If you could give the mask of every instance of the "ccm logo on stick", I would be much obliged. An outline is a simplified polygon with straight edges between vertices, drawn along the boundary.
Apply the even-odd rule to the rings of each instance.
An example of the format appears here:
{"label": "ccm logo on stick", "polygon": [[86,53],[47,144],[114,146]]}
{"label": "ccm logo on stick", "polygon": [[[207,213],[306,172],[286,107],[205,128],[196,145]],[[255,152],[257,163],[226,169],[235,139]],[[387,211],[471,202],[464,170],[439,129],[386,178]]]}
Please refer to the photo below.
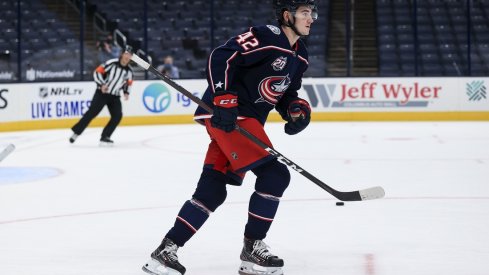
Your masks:
{"label": "ccm logo on stick", "polygon": [[304,170],[294,163],[288,159],[283,156],[278,152],[269,147],[265,148],[264,149],[272,155],[274,156],[280,161],[296,171],[300,173],[304,171]]}

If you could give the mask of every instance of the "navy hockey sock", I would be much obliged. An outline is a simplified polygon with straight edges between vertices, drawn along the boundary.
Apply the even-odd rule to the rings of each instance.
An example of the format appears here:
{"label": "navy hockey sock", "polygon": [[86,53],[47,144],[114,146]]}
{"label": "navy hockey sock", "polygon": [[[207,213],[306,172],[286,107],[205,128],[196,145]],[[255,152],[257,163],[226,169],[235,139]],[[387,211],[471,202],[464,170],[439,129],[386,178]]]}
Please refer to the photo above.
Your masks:
{"label": "navy hockey sock", "polygon": [[209,216],[210,211],[205,208],[201,203],[193,199],[186,202],[182,207],[179,213],[173,226],[167,234],[166,237],[172,240],[177,246],[182,247],[200,228],[205,222]]}
{"label": "navy hockey sock", "polygon": [[278,208],[280,199],[287,187],[290,181],[290,174],[286,166],[275,159],[263,165],[253,169],[253,171],[257,177],[255,188],[255,193],[250,197],[248,222],[245,228],[245,237],[251,239],[260,240],[264,239],[272,223]]}
{"label": "navy hockey sock", "polygon": [[262,193],[254,192],[251,197],[249,204],[249,212],[248,221],[245,228],[245,234],[246,238],[257,240],[261,240],[265,238],[275,216],[276,212],[278,208],[280,198],[270,195]]}
{"label": "navy hockey sock", "polygon": [[167,237],[180,247],[184,245],[200,228],[205,222],[211,213],[215,211],[225,200],[227,195],[226,186],[226,176],[219,172],[205,168],[202,173],[192,198],[183,205],[178,215],[173,228],[167,233],[166,237]]}

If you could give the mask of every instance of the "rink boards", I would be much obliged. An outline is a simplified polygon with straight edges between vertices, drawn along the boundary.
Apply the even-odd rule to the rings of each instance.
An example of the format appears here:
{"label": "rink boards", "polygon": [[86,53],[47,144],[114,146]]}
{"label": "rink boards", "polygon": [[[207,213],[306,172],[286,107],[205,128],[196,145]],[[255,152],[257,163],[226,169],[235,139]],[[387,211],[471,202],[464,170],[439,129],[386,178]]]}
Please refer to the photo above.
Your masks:
{"label": "rink boards", "polygon": [[[453,78],[442,77],[438,78],[304,78],[299,95],[310,102],[313,110],[313,121],[414,121],[489,120],[488,77]],[[0,84],[0,131],[60,128],[70,127],[88,110],[95,88],[94,81],[87,82],[54,82],[7,84]],[[134,82],[129,101],[123,101],[124,116],[121,125],[131,125],[192,123],[192,115],[197,105],[161,81],[140,80]],[[177,83],[200,98],[207,86],[206,80],[178,80]],[[101,126],[107,122],[109,115],[105,108],[100,115],[92,122],[90,126]],[[268,121],[280,121],[278,114],[273,110]]]}

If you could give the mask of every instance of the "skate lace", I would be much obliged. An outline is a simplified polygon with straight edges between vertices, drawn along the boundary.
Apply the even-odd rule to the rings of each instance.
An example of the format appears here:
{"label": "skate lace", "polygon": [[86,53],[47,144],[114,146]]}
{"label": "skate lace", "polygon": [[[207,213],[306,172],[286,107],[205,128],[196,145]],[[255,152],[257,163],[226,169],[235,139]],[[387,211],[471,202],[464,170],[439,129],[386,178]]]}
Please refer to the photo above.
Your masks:
{"label": "skate lace", "polygon": [[176,244],[172,243],[171,243],[167,245],[162,252],[165,255],[172,261],[178,261],[178,256],[176,255],[178,247]]}
{"label": "skate lace", "polygon": [[263,242],[258,240],[257,242],[256,240],[253,246],[252,254],[254,254],[261,258],[266,259],[267,259],[274,256],[273,254],[269,252],[269,248],[271,248]]}

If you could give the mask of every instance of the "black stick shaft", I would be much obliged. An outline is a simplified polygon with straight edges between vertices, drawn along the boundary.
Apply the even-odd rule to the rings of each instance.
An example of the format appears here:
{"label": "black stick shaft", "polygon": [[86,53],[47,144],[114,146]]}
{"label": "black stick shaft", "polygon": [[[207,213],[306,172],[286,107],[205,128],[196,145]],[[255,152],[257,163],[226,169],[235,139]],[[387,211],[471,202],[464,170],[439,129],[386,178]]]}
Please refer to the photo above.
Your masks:
{"label": "black stick shaft", "polygon": [[[236,130],[275,157],[280,161],[299,173],[338,199],[345,201],[361,201],[363,199],[359,191],[344,192],[338,191],[329,186],[308,172],[276,150],[272,148],[246,130],[237,125]],[[144,60],[140,59],[137,55],[133,54],[132,60],[145,69],[150,71],[176,90],[189,98],[194,102],[203,108],[211,114],[213,113],[213,109],[200,99],[184,88],[160,72]]]}

